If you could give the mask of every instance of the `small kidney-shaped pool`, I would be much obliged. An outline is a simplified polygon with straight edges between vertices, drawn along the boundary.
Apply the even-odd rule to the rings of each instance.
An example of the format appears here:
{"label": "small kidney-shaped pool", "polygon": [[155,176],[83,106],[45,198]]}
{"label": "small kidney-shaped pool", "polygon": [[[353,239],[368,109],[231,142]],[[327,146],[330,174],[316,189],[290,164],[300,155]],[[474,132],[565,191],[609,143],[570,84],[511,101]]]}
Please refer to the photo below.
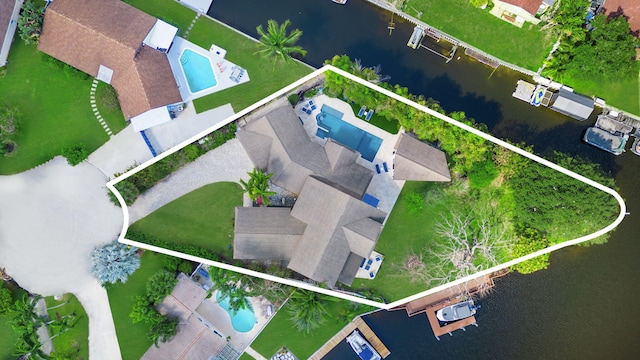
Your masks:
{"label": "small kidney-shaped pool", "polygon": [[217,291],[216,298],[218,305],[225,309],[231,320],[232,325],[235,330],[239,332],[244,333],[250,331],[254,326],[257,320],[252,308],[245,309],[241,309],[234,313],[230,308],[229,303],[229,299],[228,295],[222,298],[222,293],[219,291]]}

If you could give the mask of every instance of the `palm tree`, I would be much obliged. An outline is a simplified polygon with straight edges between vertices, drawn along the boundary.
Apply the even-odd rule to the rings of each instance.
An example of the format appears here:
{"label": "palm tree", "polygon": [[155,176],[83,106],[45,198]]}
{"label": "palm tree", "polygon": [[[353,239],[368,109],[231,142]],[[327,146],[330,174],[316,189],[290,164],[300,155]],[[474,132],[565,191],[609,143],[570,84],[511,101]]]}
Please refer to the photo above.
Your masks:
{"label": "palm tree", "polygon": [[248,173],[249,179],[246,183],[242,178],[239,182],[243,188],[243,192],[246,192],[251,200],[259,204],[259,205],[263,204],[267,207],[270,203],[269,196],[275,195],[276,193],[268,190],[269,180],[272,174],[263,172],[261,169],[254,168],[252,172]]}
{"label": "palm tree", "polygon": [[156,347],[159,347],[159,342],[166,342],[171,340],[177,333],[177,326],[180,321],[176,318],[170,318],[166,316],[162,316],[160,321],[153,323],[148,334],[148,337],[153,343]]}
{"label": "palm tree", "polygon": [[326,296],[312,291],[298,289],[292,294],[287,303],[287,310],[295,328],[300,332],[304,332],[308,334],[312,331],[320,327],[326,320],[328,313],[326,309],[326,303],[331,299]]}
{"label": "palm tree", "polygon": [[290,24],[290,20],[286,20],[283,24],[279,25],[275,20],[272,19],[268,20],[266,33],[261,24],[256,29],[260,37],[260,43],[258,44],[259,50],[255,54],[260,54],[265,56],[274,58],[274,68],[279,59],[287,62],[291,60],[293,54],[299,54],[303,56],[307,55],[305,50],[295,44],[302,35],[302,30],[296,29],[288,34],[286,28]]}

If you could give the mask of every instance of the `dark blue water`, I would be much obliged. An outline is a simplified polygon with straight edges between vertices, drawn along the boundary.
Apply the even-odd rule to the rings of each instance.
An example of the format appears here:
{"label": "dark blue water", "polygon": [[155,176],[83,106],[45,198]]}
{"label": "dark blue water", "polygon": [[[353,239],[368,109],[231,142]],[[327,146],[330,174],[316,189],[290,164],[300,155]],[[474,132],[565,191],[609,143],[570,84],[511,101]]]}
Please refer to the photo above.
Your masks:
{"label": "dark blue water", "polygon": [[[544,108],[535,108],[510,96],[520,75],[502,68],[490,75],[493,70],[463,56],[445,65],[443,59],[422,50],[414,50],[405,46],[414,27],[395,18],[396,28],[390,36],[386,27],[392,16],[363,1],[351,0],[343,7],[328,0],[215,0],[208,14],[255,37],[255,27],[271,18],[281,21],[290,19],[293,27],[304,31],[300,45],[309,51],[304,60],[317,67],[337,53],[361,59],[365,66],[382,64],[382,72],[391,76],[390,82],[407,86],[411,92],[436,99],[448,111],[461,110],[487,125],[494,136],[534,145],[537,153],[547,153],[553,149],[585,157],[597,162],[614,175],[631,214],[612,235],[608,244],[589,247],[573,247],[552,253],[550,269],[527,275],[511,274],[498,280],[494,293],[481,301],[482,306],[477,315],[479,326],[435,340],[424,315],[409,318],[402,312],[381,312],[366,317],[367,322],[391,351],[391,359],[640,359],[640,307],[634,301],[640,298],[638,283],[640,278],[640,209],[640,158],[629,152],[617,157],[582,143],[580,139],[585,129],[593,124],[594,118],[581,123]],[[328,359],[358,359],[344,342],[329,354]]]}

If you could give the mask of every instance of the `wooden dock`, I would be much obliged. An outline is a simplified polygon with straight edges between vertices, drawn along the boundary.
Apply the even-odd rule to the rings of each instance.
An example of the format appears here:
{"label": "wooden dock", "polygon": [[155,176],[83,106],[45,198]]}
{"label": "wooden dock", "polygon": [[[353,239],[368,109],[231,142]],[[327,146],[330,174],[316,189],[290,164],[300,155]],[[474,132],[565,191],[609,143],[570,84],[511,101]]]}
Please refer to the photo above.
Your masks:
{"label": "wooden dock", "polygon": [[328,341],[309,358],[311,360],[320,360],[330,352],[336,345],[340,343],[357,328],[365,338],[383,358],[389,357],[390,353],[388,349],[359,315],[342,329]]}
{"label": "wooden dock", "polygon": [[477,326],[475,316],[473,316],[442,326],[436,316],[436,312],[441,309],[447,306],[453,305],[462,301],[462,298],[457,298],[432,306],[425,309],[426,315],[436,338],[439,340],[439,337],[446,334],[452,335],[451,333],[456,330],[463,329],[461,330],[465,331],[466,326],[473,325]]}

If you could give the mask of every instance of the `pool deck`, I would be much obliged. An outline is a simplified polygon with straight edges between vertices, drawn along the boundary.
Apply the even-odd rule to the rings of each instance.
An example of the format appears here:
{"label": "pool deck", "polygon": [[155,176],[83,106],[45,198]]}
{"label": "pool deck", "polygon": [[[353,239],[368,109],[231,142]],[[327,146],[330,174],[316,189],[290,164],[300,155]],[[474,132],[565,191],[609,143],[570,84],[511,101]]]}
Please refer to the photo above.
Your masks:
{"label": "pool deck", "polygon": [[[318,95],[313,98],[316,108],[310,115],[303,112],[302,109],[308,101],[308,99],[296,105],[295,109],[296,113],[303,122],[304,127],[312,140],[317,143],[323,145],[329,140],[327,139],[321,139],[315,135],[318,128],[316,117],[320,112],[322,105],[327,105],[343,113],[342,120],[382,139],[382,143],[375,157],[373,162],[368,161],[359,156],[357,163],[371,170],[374,174],[373,178],[366,192],[381,200],[377,206],[381,210],[390,213],[395,203],[404,184],[404,181],[397,181],[393,179],[393,169],[394,147],[401,133],[395,134],[391,134],[369,123],[363,119],[358,118],[349,104],[339,99],[329,97],[325,95]],[[382,164],[386,162],[390,172],[384,172]],[[375,166],[377,163],[382,171],[379,175],[377,172]]]}
{"label": "pool deck", "polygon": [[[195,44],[176,36],[168,54],[169,63],[180,92],[183,101],[189,101],[250,81],[249,74],[245,70],[242,76],[237,82],[231,79],[234,68],[240,68],[239,66],[221,57],[214,53],[202,48]],[[203,56],[209,58],[217,82],[216,86],[195,93],[191,93],[188,87],[187,81],[184,75],[179,59],[184,49],[189,49]]]}

